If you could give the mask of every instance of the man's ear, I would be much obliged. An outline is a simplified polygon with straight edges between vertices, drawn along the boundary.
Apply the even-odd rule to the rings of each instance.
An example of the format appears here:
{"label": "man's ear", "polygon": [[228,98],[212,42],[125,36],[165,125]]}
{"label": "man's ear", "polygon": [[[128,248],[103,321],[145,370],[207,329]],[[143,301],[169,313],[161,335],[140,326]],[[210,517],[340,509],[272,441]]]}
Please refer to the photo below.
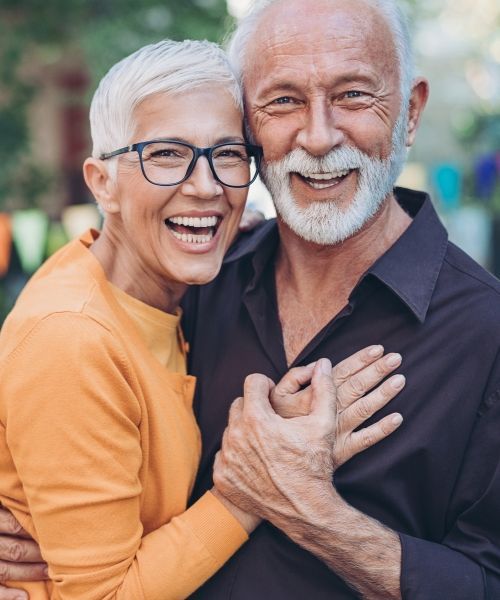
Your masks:
{"label": "man's ear", "polygon": [[83,165],[83,175],[86,183],[96,200],[102,210],[107,213],[116,213],[120,211],[120,206],[117,200],[115,179],[111,176],[104,161],[89,156],[85,161]]}
{"label": "man's ear", "polygon": [[429,84],[427,80],[423,78],[416,78],[413,83],[409,106],[409,114],[406,146],[409,147],[413,145],[421,116],[427,102],[429,94]]}

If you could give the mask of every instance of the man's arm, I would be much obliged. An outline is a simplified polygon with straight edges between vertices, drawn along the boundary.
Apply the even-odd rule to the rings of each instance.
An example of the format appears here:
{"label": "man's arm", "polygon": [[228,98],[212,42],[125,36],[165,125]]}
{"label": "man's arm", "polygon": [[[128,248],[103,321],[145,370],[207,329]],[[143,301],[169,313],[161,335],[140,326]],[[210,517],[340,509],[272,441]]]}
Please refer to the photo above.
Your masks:
{"label": "man's arm", "polygon": [[[328,426],[338,417],[331,411],[312,411],[310,415],[296,419],[283,420],[272,411],[263,383],[251,378],[246,384],[244,404],[233,412],[215,468],[215,483],[221,492],[241,507],[270,521],[298,544],[315,555],[346,581],[361,597],[370,600],[452,598],[456,600],[480,600],[498,597],[500,582],[500,521],[497,516],[500,503],[500,472],[497,458],[500,454],[499,430],[500,424],[500,400],[487,402],[487,410],[479,416],[450,509],[450,520],[445,537],[440,544],[397,533],[347,504],[337,492],[332,481],[337,466],[326,459],[326,448],[339,445],[335,429]],[[321,386],[327,387],[327,375],[323,374]]]}
{"label": "man's arm", "polygon": [[[282,530],[293,540],[322,560],[365,598],[376,600],[400,599],[400,575],[401,551],[398,535],[347,505],[336,492],[332,484],[333,473],[342,462],[337,459],[342,441],[336,434],[338,425],[337,390],[329,361],[322,358],[316,366],[312,382],[313,397],[310,415],[284,420],[274,412],[268,399],[270,389],[264,377],[251,376],[246,379],[244,399],[232,407],[228,426],[214,468],[214,482],[217,489],[237,505],[266,519]],[[363,403],[355,403],[347,417],[361,424],[367,417]],[[370,447],[372,432],[365,432],[364,447]],[[394,415],[394,425],[400,424],[400,415]],[[399,378],[392,378],[396,385],[400,388]]]}

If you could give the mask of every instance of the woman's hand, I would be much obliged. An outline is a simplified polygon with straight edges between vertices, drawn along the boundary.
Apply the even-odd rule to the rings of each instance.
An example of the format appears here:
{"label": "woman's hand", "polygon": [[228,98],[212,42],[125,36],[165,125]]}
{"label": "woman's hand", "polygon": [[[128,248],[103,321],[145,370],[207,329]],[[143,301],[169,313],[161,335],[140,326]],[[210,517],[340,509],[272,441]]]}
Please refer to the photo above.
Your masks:
{"label": "woman's hand", "polygon": [[[334,463],[337,468],[355,455],[382,440],[398,428],[402,421],[401,415],[394,413],[359,431],[353,431],[394,398],[405,386],[405,378],[401,375],[394,375],[379,385],[381,381],[402,364],[401,355],[392,353],[384,356],[383,346],[371,346],[352,355],[333,368],[333,380],[336,390],[337,418],[337,429],[334,453]],[[311,409],[312,391],[309,384],[313,373],[315,362],[307,366],[291,369],[272,390],[270,398],[273,408],[281,417],[290,418],[308,415]]]}
{"label": "woman's hand", "polygon": [[[38,545],[21,526],[10,512],[0,507],[0,582],[11,581],[31,581],[44,580],[48,578],[47,565],[43,562]],[[28,600],[28,594],[24,591],[13,588],[8,588],[0,585],[0,600]]]}

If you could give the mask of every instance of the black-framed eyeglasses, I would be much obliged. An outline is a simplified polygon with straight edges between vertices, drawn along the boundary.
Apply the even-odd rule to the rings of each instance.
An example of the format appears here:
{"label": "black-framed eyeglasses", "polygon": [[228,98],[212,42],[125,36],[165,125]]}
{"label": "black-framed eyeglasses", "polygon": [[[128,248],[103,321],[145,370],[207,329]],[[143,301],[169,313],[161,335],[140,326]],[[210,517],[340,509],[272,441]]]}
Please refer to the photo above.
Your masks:
{"label": "black-framed eyeglasses", "polygon": [[241,142],[221,143],[210,147],[200,148],[185,142],[167,139],[162,139],[136,143],[109,153],[104,153],[99,156],[102,161],[115,156],[134,151],[138,153],[142,172],[147,181],[155,185],[164,186],[171,186],[180,184],[190,177],[196,165],[198,159],[203,155],[207,159],[214,178],[223,185],[234,188],[245,188],[255,181],[258,175],[262,156],[262,151],[261,147]]}

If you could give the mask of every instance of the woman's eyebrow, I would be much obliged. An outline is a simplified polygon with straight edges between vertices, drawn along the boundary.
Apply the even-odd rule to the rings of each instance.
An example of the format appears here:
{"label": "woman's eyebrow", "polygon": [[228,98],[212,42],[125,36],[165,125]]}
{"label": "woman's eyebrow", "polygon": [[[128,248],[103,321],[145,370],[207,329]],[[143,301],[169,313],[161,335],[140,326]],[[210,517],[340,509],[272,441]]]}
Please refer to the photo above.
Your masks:
{"label": "woman's eyebrow", "polygon": [[215,143],[217,144],[232,143],[234,143],[232,142],[240,143],[245,141],[243,137],[241,136],[224,136],[226,137],[218,138]]}
{"label": "woman's eyebrow", "polygon": [[[184,143],[192,145],[197,145],[186,139],[181,137],[175,136],[170,136],[167,135],[163,136],[158,136],[152,137],[149,141],[155,142],[156,141],[163,141],[168,140],[174,142]],[[213,145],[228,143],[244,143],[245,139],[241,136],[224,136],[216,139]]]}

